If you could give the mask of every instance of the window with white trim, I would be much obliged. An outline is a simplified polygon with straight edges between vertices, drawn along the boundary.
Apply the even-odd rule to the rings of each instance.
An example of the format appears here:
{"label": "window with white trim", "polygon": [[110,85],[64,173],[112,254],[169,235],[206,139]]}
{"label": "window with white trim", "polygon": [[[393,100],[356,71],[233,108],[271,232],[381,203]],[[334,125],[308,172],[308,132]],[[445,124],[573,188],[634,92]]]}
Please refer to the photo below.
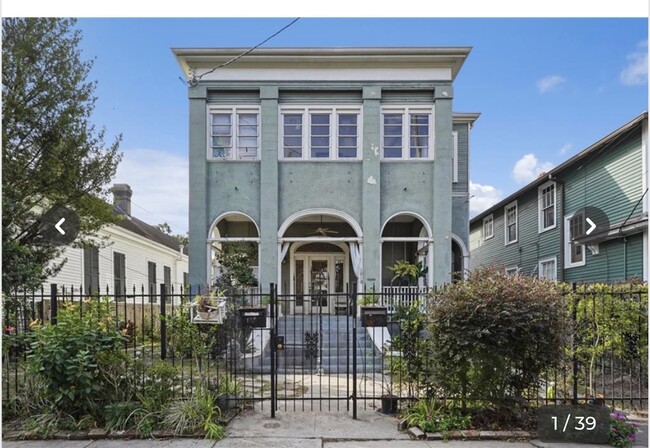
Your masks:
{"label": "window with white trim", "polygon": [[556,281],[557,279],[557,261],[556,257],[544,259],[539,261],[538,271],[538,275],[540,279],[546,279]]}
{"label": "window with white trim", "polygon": [[510,244],[516,242],[518,238],[518,226],[517,205],[517,201],[508,205],[504,208],[505,234],[505,245]]}
{"label": "window with white trim", "polygon": [[222,160],[255,160],[259,158],[260,135],[259,116],[259,108],[236,107],[226,108],[218,108],[210,108],[209,145],[208,158]]}
{"label": "window with white trim", "polygon": [[552,229],[556,227],[556,191],[554,182],[550,182],[542,185],[538,188],[538,205],[539,227],[539,232],[541,232]]}
{"label": "window with white trim", "polygon": [[298,108],[292,107],[281,109],[280,158],[287,160],[319,160],[358,159],[360,155],[360,138],[359,134],[360,120],[360,111],[359,107],[305,108]]}
{"label": "window with white trim", "polygon": [[494,235],[494,225],[493,214],[491,214],[483,218],[483,236],[484,240],[491,239]]}
{"label": "window with white trim", "polygon": [[519,274],[519,267],[517,266],[506,267],[505,271],[507,275],[511,275],[515,276]]}
{"label": "window with white trim", "polygon": [[433,137],[432,133],[433,117],[431,108],[404,107],[406,108],[387,108],[382,110],[382,159],[431,159],[433,155],[432,147]]}
{"label": "window with white trim", "polygon": [[583,212],[578,212],[565,217],[565,252],[565,262],[564,264],[565,268],[569,268],[583,266],[586,264],[585,250],[585,245],[576,242],[575,238],[584,234],[585,218]]}

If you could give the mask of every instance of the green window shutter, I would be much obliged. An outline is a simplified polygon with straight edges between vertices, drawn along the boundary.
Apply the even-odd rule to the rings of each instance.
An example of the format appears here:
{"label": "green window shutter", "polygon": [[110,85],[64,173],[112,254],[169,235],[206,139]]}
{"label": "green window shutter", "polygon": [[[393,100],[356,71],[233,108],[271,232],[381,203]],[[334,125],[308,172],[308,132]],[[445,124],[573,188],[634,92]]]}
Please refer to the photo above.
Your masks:
{"label": "green window shutter", "polygon": [[95,293],[99,292],[99,250],[95,247],[86,247],[84,250],[84,289],[86,293]]}

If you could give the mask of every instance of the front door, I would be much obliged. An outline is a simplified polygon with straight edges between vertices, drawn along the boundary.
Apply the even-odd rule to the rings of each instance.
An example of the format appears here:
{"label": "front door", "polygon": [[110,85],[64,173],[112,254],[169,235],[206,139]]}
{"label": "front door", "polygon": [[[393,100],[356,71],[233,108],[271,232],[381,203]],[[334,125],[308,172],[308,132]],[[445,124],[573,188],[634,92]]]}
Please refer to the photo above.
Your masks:
{"label": "front door", "polygon": [[345,305],[346,301],[344,286],[347,282],[345,256],[341,254],[300,254],[293,257],[293,278],[291,294],[295,296],[293,314],[334,314],[341,305],[339,301]]}

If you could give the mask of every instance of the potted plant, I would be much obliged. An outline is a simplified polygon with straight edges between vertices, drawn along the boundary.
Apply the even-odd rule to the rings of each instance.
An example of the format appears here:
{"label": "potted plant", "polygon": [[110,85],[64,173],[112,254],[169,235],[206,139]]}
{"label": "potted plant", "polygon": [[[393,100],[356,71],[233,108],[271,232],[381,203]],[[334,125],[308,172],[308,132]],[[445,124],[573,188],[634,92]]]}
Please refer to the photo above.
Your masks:
{"label": "potted plant", "polygon": [[373,294],[365,294],[359,298],[358,302],[359,304],[359,309],[358,313],[361,319],[362,327],[368,327],[387,326],[387,316],[388,310],[386,306],[382,306],[377,303],[378,297]]}
{"label": "potted plant", "polygon": [[381,405],[380,412],[389,415],[393,415],[397,413],[398,409],[398,396],[393,393],[393,385],[391,380],[390,382],[386,381],[382,381],[382,386]]}
{"label": "potted plant", "polygon": [[219,320],[219,306],[218,299],[222,298],[223,294],[219,291],[213,289],[201,294],[195,295],[194,305],[197,315],[194,319],[207,322]]}
{"label": "potted plant", "polygon": [[217,400],[219,408],[223,411],[227,411],[237,407],[237,397],[240,392],[241,384],[239,380],[231,376],[223,375],[219,377],[217,388],[218,397]]}

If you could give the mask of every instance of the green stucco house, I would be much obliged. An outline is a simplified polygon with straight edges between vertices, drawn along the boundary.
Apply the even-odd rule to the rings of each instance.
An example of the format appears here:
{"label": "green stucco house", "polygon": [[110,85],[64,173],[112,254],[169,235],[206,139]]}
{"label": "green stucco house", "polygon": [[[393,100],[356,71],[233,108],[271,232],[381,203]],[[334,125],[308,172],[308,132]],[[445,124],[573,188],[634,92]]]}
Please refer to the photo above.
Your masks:
{"label": "green stucco house", "polygon": [[[265,290],[272,281],[283,292],[307,296],[315,290],[339,294],[350,283],[377,290],[391,285],[392,272],[387,268],[399,260],[421,263],[428,268],[418,287],[449,282],[454,271],[463,272],[468,266],[469,217],[468,212],[468,167],[469,135],[478,113],[452,113],[453,83],[469,53],[469,48],[264,48],[238,58],[246,49],[232,48],[194,48],[172,49],[189,82],[190,232],[190,282],[195,285],[211,284],[220,271],[214,252],[228,242],[247,242],[258,245],[257,277]],[[309,312],[309,300],[297,302],[293,312]],[[335,304],[327,304],[330,313]]]}
{"label": "green stucco house", "polygon": [[648,115],[647,111],[619,128],[492,207],[473,218],[470,223],[470,247],[471,269],[492,264],[513,274],[529,275],[569,282],[612,282],[626,280],[633,277],[648,281]]}

